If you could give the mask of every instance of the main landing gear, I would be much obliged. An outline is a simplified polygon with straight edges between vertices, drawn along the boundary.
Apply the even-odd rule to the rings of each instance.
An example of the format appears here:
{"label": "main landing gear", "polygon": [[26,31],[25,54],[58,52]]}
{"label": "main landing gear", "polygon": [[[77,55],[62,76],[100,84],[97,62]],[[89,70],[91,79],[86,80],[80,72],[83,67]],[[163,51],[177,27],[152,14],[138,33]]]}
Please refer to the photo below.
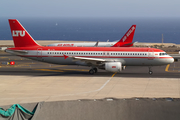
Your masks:
{"label": "main landing gear", "polygon": [[149,67],[149,74],[152,75],[153,73],[151,67]]}
{"label": "main landing gear", "polygon": [[97,68],[93,68],[89,70],[89,74],[94,75],[92,74],[97,73]]}

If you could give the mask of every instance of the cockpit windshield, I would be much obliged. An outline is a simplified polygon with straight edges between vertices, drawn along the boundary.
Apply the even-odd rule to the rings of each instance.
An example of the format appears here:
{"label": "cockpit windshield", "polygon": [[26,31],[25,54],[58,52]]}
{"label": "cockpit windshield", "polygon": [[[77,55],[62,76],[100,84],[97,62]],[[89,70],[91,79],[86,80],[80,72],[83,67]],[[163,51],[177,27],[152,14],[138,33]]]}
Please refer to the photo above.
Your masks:
{"label": "cockpit windshield", "polygon": [[164,52],[165,53],[159,53],[159,56],[163,56],[168,54]]}

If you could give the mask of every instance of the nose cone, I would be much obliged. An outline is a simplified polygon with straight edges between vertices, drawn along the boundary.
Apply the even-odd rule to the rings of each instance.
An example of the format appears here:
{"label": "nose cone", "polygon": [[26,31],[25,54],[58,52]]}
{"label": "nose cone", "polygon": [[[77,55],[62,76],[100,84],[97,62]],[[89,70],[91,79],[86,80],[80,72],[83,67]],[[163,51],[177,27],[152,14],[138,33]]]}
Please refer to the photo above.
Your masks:
{"label": "nose cone", "polygon": [[174,58],[172,57],[169,59],[169,63],[173,63],[174,62]]}
{"label": "nose cone", "polygon": [[174,62],[174,58],[169,55],[169,58],[167,60],[168,64],[173,63]]}

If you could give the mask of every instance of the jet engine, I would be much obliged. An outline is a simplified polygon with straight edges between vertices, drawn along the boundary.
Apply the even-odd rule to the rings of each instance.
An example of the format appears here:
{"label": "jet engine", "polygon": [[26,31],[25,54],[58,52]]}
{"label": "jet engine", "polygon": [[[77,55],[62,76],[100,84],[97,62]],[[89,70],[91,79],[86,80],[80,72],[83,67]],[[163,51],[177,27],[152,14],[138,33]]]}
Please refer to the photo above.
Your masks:
{"label": "jet engine", "polygon": [[106,63],[105,64],[105,69],[106,71],[115,72],[119,72],[123,70],[124,66],[122,68],[122,63],[120,62],[108,62]]}

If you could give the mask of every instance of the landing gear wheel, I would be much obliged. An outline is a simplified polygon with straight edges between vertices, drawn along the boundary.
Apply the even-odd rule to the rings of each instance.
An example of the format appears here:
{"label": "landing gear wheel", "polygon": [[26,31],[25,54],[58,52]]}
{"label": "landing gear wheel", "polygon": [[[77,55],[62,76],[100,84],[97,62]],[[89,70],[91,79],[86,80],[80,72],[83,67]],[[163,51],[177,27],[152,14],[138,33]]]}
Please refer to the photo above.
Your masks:
{"label": "landing gear wheel", "polygon": [[149,71],[149,74],[152,75],[154,73],[151,71]]}
{"label": "landing gear wheel", "polygon": [[93,75],[95,72],[93,69],[90,69],[89,72],[89,74]]}
{"label": "landing gear wheel", "polygon": [[153,73],[150,65],[149,70],[149,74],[152,75]]}
{"label": "landing gear wheel", "polygon": [[93,68],[93,69],[96,74],[98,70],[96,69],[98,68]]}

